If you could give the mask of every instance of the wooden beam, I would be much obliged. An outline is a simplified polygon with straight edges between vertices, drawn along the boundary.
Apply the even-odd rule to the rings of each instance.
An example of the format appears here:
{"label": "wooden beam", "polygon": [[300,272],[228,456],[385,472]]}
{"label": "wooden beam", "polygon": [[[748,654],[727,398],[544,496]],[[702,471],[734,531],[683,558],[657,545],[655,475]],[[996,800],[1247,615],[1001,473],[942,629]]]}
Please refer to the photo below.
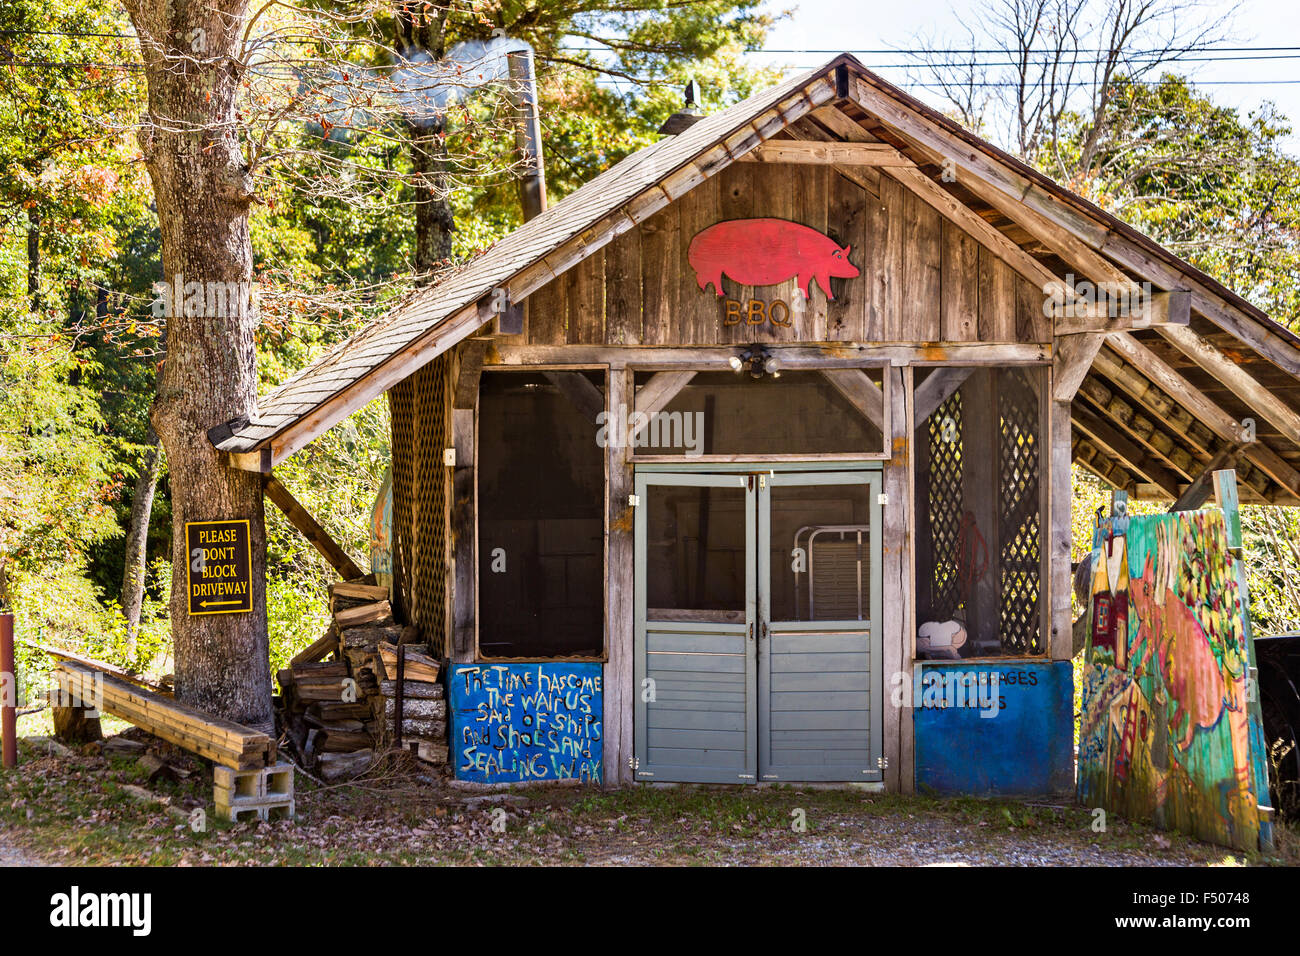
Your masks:
{"label": "wooden beam", "polygon": [[822,369],[821,374],[855,409],[883,434],[885,430],[885,412],[884,395],[881,389],[860,369]]}
{"label": "wooden beam", "polygon": [[[1108,338],[1108,346],[1218,435],[1223,441],[1238,443],[1244,436],[1241,424],[1147,347],[1130,335],[1120,333]],[[1300,473],[1263,442],[1257,440],[1244,448],[1244,456],[1276,481],[1292,495],[1300,498]]]}
{"label": "wooden beam", "polygon": [[636,392],[634,400],[634,411],[644,414],[650,415],[662,410],[695,376],[696,371],[665,371],[655,374]]}
{"label": "wooden beam", "polygon": [[596,425],[599,416],[605,409],[605,397],[599,388],[590,381],[581,371],[560,371],[546,370],[541,373],[566,396],[586,421]]}
{"label": "wooden beam", "polygon": [[1214,491],[1214,475],[1220,470],[1233,468],[1240,451],[1240,446],[1233,446],[1223,450],[1215,457],[1184,491],[1182,495],[1168,508],[1170,512],[1199,510]]}
{"label": "wooden beam", "polygon": [[[631,785],[635,779],[630,762],[634,755],[633,718],[635,695],[639,690],[634,683],[634,512],[628,497],[634,490],[633,472],[629,456],[631,450],[625,442],[608,442],[605,448],[608,497],[605,527],[606,539],[605,583],[606,591],[606,646],[607,662],[604,669],[604,725],[602,729],[603,782],[608,787]],[[633,374],[623,366],[610,367],[606,399],[609,416],[617,418],[620,406],[633,404]]]}
{"label": "wooden beam", "polygon": [[1188,288],[1192,293],[1191,308],[1244,342],[1284,370],[1300,377],[1300,348],[1269,327],[1266,321],[1227,299],[1194,277],[1190,271],[1177,267],[1160,258],[1136,240],[1050,192],[1022,172],[983,151],[898,99],[866,77],[855,75],[849,78],[854,100],[880,122],[952,162],[960,183],[976,179],[1001,192],[1009,201],[1027,207],[1089,247],[1163,289]]}
{"label": "wooden beam", "polygon": [[1072,432],[1072,451],[1073,461],[1114,487],[1132,492],[1141,483],[1138,477],[1127,470],[1107,452],[1082,432],[1076,429]]}
{"label": "wooden beam", "polygon": [[1049,655],[1054,660],[1068,660],[1072,656],[1073,636],[1071,569],[1070,563],[1072,540],[1071,511],[1073,445],[1069,402],[1048,401],[1046,478],[1049,484],[1049,519],[1043,541],[1048,560],[1047,599],[1050,609],[1050,632],[1046,638]]}
{"label": "wooden beam", "polygon": [[[899,343],[866,343],[844,342],[824,345],[785,346],[773,343],[770,350],[781,359],[782,371],[789,371],[869,365],[959,365],[994,366],[1047,364],[1053,359],[1051,346],[1040,344],[975,342]],[[737,354],[737,346],[675,347],[637,347],[590,345],[519,345],[495,343],[486,362],[490,366],[567,365],[595,365],[622,364],[645,370],[697,370],[730,371],[729,360]]]}
{"label": "wooden beam", "polygon": [[[1130,415],[1126,416],[1115,414],[1113,393],[1095,376],[1089,375],[1080,387],[1076,403],[1087,399],[1088,404],[1096,407],[1102,420],[1108,421],[1158,459],[1178,473],[1180,479],[1193,480],[1200,472],[1201,460],[1178,444],[1145,415]],[[1149,428],[1143,428],[1143,424],[1149,424]],[[1120,404],[1129,407],[1125,401]]]}
{"label": "wooden beam", "polygon": [[1300,448],[1300,413],[1289,407],[1239,365],[1206,340],[1189,328],[1174,326],[1165,326],[1158,329],[1159,333],[1216,379],[1228,388],[1249,407],[1272,423],[1293,444]]}
{"label": "wooden beam", "polygon": [[452,430],[456,459],[452,477],[452,494],[450,523],[452,566],[452,630],[449,655],[454,663],[468,663],[474,661],[476,650],[477,569],[475,433],[477,422],[476,407],[454,409],[452,413]]}
{"label": "wooden beam", "polygon": [[1170,325],[1188,326],[1190,319],[1190,293],[1184,290],[1171,292],[1137,293],[1138,311],[1131,312],[1131,298],[1128,304],[1104,297],[1089,307],[1058,305],[1053,308],[1055,334],[1060,335],[1079,333],[1127,331]]}
{"label": "wooden beam", "polygon": [[352,559],[328,534],[312,516],[273,475],[266,475],[263,480],[264,493],[285,515],[288,520],[317,550],[341,576],[345,581],[364,577],[363,573]]}
{"label": "wooden beam", "polygon": [[763,143],[746,155],[743,160],[765,163],[836,165],[881,167],[886,166],[914,166],[913,162],[893,147],[884,143],[856,143],[829,141],[789,140],[777,140],[773,139]]}
{"label": "wooden beam", "polygon": [[1082,383],[1105,339],[1105,333],[1085,333],[1056,338],[1054,349],[1052,397],[1055,402],[1071,402]]}
{"label": "wooden beam", "polygon": [[453,400],[453,408],[457,409],[472,408],[476,406],[482,368],[485,358],[492,343],[492,339],[487,337],[472,337],[464,341],[459,347],[458,358],[459,365]]}
{"label": "wooden beam", "polygon": [[969,367],[944,366],[932,370],[928,376],[914,391],[914,428],[918,428],[946,401],[953,395],[976,369]]}
{"label": "wooden beam", "polygon": [[1147,478],[1162,489],[1170,499],[1178,499],[1180,492],[1180,483],[1176,475],[1162,465],[1152,462],[1140,446],[1123,435],[1111,425],[1089,410],[1076,405],[1071,408],[1071,419],[1078,428],[1105,450],[1110,452],[1127,468]]}

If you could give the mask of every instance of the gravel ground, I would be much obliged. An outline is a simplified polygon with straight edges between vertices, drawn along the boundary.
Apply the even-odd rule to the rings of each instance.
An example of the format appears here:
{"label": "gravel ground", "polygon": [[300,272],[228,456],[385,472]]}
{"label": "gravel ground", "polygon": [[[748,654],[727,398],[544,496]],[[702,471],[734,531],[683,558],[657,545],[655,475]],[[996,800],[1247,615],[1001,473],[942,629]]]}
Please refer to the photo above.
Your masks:
{"label": "gravel ground", "polygon": [[395,764],[351,784],[322,788],[298,777],[295,821],[231,825],[210,815],[199,833],[186,823],[194,809],[210,807],[211,772],[189,757],[192,772],[183,784],[149,784],[136,760],[86,754],[30,757],[16,772],[0,774],[0,864],[67,863],[98,865],[452,865],[1025,866],[1216,866],[1300,862],[1296,837],[1284,828],[1277,853],[1265,859],[1110,817],[1104,830],[1096,832],[1090,810],[1072,805],[871,794],[858,790],[801,790],[790,788],[648,788],[611,792],[569,787],[524,788],[515,793],[483,792],[429,777],[427,770]]}

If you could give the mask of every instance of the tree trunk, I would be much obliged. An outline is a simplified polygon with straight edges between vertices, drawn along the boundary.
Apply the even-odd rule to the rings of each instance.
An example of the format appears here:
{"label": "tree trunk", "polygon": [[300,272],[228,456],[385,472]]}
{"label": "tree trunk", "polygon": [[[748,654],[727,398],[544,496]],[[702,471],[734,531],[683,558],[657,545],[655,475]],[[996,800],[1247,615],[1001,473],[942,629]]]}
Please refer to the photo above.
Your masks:
{"label": "tree trunk", "polygon": [[40,312],[40,216],[36,208],[32,207],[27,210],[28,225],[27,232],[27,275],[28,293],[31,313]]}
{"label": "tree trunk", "polygon": [[146,437],[146,448],[135,485],[126,537],[123,579],[120,604],[128,626],[127,653],[134,659],[143,598],[147,560],[147,541],[153,501],[160,471],[161,459],[158,440],[151,426]]}
{"label": "tree trunk", "polygon": [[[177,3],[172,0],[123,0],[141,40],[149,103],[139,139],[153,186],[161,234],[163,272],[173,286],[167,316],[166,353],[150,418],[168,458],[173,518],[171,621],[174,642],[176,699],[262,731],[273,725],[265,598],[265,532],[260,475],[229,468],[206,436],[211,427],[254,412],[257,384],[253,333],[258,320],[251,298],[251,250],[248,213],[254,186],[238,142],[239,47],[247,16],[247,0],[214,0],[205,4]],[[185,525],[190,521],[248,519],[252,550],[251,613],[189,616],[185,583],[187,562]]]}
{"label": "tree trunk", "polygon": [[[418,281],[428,281],[434,271],[451,258],[454,219],[447,191],[447,150],[443,137],[446,121],[445,115],[432,116],[415,116],[407,123],[416,198],[415,215],[415,266]],[[446,25],[450,7],[436,8],[399,2],[395,11],[396,49],[408,61],[423,53],[437,62],[446,54]]]}

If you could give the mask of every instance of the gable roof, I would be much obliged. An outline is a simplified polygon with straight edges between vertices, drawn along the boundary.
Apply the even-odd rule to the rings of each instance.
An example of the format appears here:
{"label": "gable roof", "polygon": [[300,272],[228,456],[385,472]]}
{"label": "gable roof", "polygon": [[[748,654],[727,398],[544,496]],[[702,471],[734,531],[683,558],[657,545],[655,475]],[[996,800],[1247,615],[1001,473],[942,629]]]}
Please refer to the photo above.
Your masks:
{"label": "gable roof", "polygon": [[[854,132],[892,144],[922,170],[936,171],[942,157],[957,163],[971,194],[959,185],[947,189],[1003,232],[1020,227],[1030,233],[1034,254],[1098,281],[1111,277],[1150,281],[1157,289],[1190,289],[1192,308],[1203,333],[1220,335],[1268,379],[1261,415],[1277,425],[1291,455],[1268,472],[1292,498],[1300,497],[1300,400],[1282,401],[1276,394],[1300,376],[1300,339],[1243,299],[1125,223],[982,139],[870,72],[846,53],[659,141],[624,159],[432,286],[414,292],[382,318],[356,333],[263,397],[250,421],[233,421],[211,431],[217,449],[231,453],[242,466],[267,469],[494,318],[487,299],[494,289],[506,288],[514,303],[769,138],[782,135],[820,106],[833,103],[853,113]],[[1216,392],[1199,368],[1171,370],[1212,394],[1217,410],[1238,420],[1255,410],[1248,383],[1230,381]],[[1140,469],[1129,465],[1130,478],[1141,478]],[[1125,358],[1135,360],[1130,341]]]}

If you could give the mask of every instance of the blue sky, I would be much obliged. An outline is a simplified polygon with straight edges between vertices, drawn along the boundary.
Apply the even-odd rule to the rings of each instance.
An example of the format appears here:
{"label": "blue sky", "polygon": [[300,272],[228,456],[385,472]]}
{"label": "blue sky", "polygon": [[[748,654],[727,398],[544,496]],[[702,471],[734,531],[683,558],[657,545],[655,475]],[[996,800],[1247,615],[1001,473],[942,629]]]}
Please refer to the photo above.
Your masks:
{"label": "blue sky", "polygon": [[[793,17],[779,23],[768,40],[769,50],[870,50],[915,46],[915,35],[949,37],[954,46],[967,46],[962,18],[978,6],[970,0],[800,0]],[[1270,100],[1300,129],[1300,81],[1287,85],[1269,81],[1300,80],[1300,59],[1186,64],[1183,71],[1200,82],[1246,81],[1246,85],[1211,85],[1204,87],[1217,102],[1247,111],[1258,108],[1263,101]],[[1223,46],[1300,47],[1300,4],[1292,0],[1244,0],[1229,20],[1230,37]],[[829,59],[831,53],[758,53],[751,58],[757,62],[808,67]],[[902,61],[897,55],[865,54],[859,56],[869,68]],[[943,107],[938,97],[923,89],[908,87],[910,92],[935,106]],[[904,70],[878,69],[883,76],[900,84],[905,78]],[[1300,135],[1293,135],[1287,143],[1292,153],[1300,154]],[[788,9],[796,3],[769,2],[770,10]]]}

